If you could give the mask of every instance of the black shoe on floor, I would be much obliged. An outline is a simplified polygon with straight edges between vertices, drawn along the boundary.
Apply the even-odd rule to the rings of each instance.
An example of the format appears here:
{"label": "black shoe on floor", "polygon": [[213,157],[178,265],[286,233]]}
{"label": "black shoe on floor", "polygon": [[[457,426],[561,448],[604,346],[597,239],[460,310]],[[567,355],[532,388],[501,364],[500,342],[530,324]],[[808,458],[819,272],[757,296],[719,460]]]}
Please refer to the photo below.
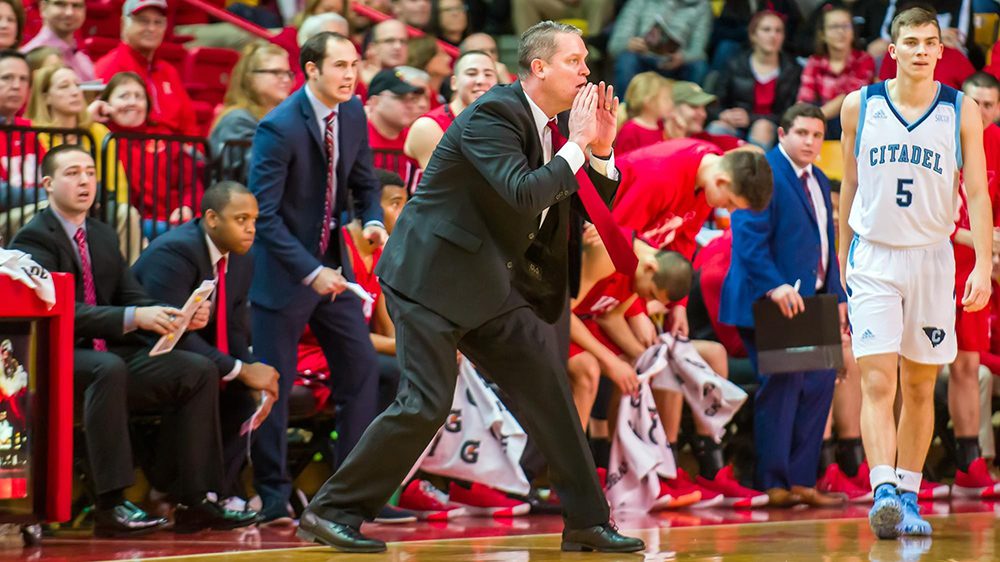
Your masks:
{"label": "black shoe on floor", "polygon": [[147,534],[165,527],[168,523],[167,519],[150,515],[129,501],[125,501],[109,509],[96,509],[94,513],[94,535],[98,537],[129,537]]}
{"label": "black shoe on floor", "polygon": [[356,553],[378,553],[386,550],[386,544],[382,541],[364,536],[359,530],[351,526],[324,519],[312,512],[307,510],[302,514],[296,535],[301,539],[331,547],[338,551]]}
{"label": "black shoe on floor", "polygon": [[256,512],[251,510],[237,511],[227,509],[217,502],[204,498],[201,502],[192,505],[178,504],[175,509],[174,532],[183,534],[192,533],[208,529],[217,530],[229,530],[249,526],[258,522],[259,518]]}
{"label": "black shoe on floor", "polygon": [[621,535],[614,526],[609,523],[582,529],[567,529],[563,530],[561,550],[566,551],[583,551],[614,552],[619,553],[636,552],[644,549],[645,545],[642,540]]}

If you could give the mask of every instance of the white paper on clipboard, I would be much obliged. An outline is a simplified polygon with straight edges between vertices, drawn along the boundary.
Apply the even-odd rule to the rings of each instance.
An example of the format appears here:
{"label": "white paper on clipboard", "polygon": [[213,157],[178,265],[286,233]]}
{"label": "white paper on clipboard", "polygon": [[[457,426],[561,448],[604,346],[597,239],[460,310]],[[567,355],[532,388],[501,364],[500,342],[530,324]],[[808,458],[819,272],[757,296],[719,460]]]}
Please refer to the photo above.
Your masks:
{"label": "white paper on clipboard", "polygon": [[215,289],[216,284],[215,280],[205,280],[189,297],[181,311],[181,323],[177,330],[162,336],[149,352],[149,356],[155,356],[171,351],[179,340],[186,330],[193,316],[201,304],[211,296]]}

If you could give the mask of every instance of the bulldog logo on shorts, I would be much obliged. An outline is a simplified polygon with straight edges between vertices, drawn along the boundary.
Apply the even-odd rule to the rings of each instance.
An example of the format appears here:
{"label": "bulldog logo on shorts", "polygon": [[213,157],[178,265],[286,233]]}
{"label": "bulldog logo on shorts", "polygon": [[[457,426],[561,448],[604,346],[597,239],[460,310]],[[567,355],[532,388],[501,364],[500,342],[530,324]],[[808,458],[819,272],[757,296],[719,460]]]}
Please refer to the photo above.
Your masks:
{"label": "bulldog logo on shorts", "polygon": [[922,329],[929,339],[933,347],[936,347],[945,340],[946,333],[944,330],[937,328],[930,327],[926,327]]}

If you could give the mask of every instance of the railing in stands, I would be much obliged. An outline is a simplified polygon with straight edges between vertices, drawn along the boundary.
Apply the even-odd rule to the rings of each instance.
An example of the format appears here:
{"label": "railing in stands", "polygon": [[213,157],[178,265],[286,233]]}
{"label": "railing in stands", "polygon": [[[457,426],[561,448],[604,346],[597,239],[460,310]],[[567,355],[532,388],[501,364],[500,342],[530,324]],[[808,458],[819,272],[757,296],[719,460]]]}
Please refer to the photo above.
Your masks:
{"label": "railing in stands", "polygon": [[[0,130],[0,236],[7,245],[16,232],[34,216],[35,212],[48,206],[47,194],[42,186],[41,161],[50,147],[68,142],[82,144],[96,158],[96,144],[90,132],[84,129],[66,128],[36,127],[16,125],[1,125]],[[102,177],[99,169],[97,177]]]}
{"label": "railing in stands", "polygon": [[[212,179],[207,139],[199,137],[119,132],[110,134],[105,138],[101,148],[102,164],[106,181],[111,188],[101,190],[102,204],[108,206],[110,201],[127,201],[138,214],[141,222],[142,237],[149,240],[175,226],[199,214],[201,194]],[[131,240],[132,220],[125,227],[125,236]],[[136,256],[126,254],[130,261]]]}

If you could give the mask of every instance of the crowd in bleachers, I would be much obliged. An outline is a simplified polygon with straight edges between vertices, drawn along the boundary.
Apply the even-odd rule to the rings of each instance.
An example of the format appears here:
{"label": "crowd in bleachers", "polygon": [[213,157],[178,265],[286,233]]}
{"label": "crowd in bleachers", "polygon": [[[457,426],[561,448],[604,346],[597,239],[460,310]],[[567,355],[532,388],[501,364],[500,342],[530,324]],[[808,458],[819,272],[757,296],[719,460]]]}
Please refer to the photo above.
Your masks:
{"label": "crowd in bleachers", "polygon": [[[335,360],[312,323],[300,339],[295,380],[279,398],[278,372],[255,359],[250,324],[250,280],[241,261],[253,240],[258,211],[252,167],[266,160],[254,140],[261,120],[309,82],[317,38],[332,32],[351,39],[359,57],[355,95],[364,106],[366,129],[338,131],[370,150],[384,216],[380,224],[391,237],[396,217],[416,190],[448,125],[492,86],[512,82],[524,63],[509,53],[510,38],[546,18],[579,26],[590,50],[591,78],[611,81],[623,100],[615,152],[623,183],[612,210],[619,225],[643,235],[639,256],[652,264],[633,279],[607,281],[593,232],[584,236],[583,269],[567,361],[568,381],[600,471],[607,471],[617,397],[637,391],[634,363],[661,331],[690,338],[713,371],[753,393],[762,382],[748,358],[745,330],[719,321],[724,282],[734,251],[729,212],[766,209],[759,166],[765,151],[795,149],[784,141],[802,120],[823,124],[809,161],[832,180],[833,216],[837,215],[842,103],[849,92],[895,75],[895,61],[887,53],[892,15],[911,3],[936,9],[945,47],[935,78],[975,99],[983,111],[988,168],[1000,169],[1000,61],[993,56],[1000,19],[1000,3],[992,0],[845,0],[830,2],[807,0],[373,0],[357,3],[385,15],[383,20],[355,11],[348,0],[206,0],[258,26],[271,41],[231,22],[217,21],[181,0],[0,0],[0,232],[7,247],[57,255],[25,225],[47,222],[73,252],[45,264],[64,272],[87,264],[88,243],[76,240],[62,211],[74,207],[81,222],[88,212],[111,227],[86,226],[95,270],[77,296],[83,307],[118,311],[90,324],[77,313],[79,345],[93,369],[155,377],[162,369],[184,370],[185,380],[147,396],[99,391],[78,381],[78,419],[87,437],[86,481],[96,507],[97,532],[111,536],[156,530],[167,523],[124,499],[131,481],[132,450],[113,450],[95,434],[142,414],[170,412],[163,425],[176,423],[138,459],[157,494],[177,504],[176,529],[233,528],[254,523],[287,524],[304,506],[286,490],[273,486],[261,506],[243,483],[247,446],[242,424],[267,395],[253,430],[274,406],[285,409],[281,443],[255,443],[253,470],[276,471],[278,480],[301,468],[297,427],[312,424],[312,447],[335,466],[350,450],[332,445],[345,408],[337,394]],[[872,499],[860,437],[860,375],[850,361],[823,413],[827,425],[806,436],[817,444],[804,480],[782,482],[755,469],[753,401],[730,423],[737,436],[717,441],[701,423],[687,427],[681,393],[656,391],[656,409],[674,453],[691,450],[698,473],[661,479],[659,505],[672,509],[710,505],[827,507]],[[934,481],[954,478],[953,494],[1000,498],[993,475],[992,375],[1000,375],[999,299],[995,297],[976,348],[945,372],[938,417],[947,421],[970,399],[984,404],[977,419],[938,423],[946,454],[926,472]],[[510,495],[481,482],[447,482],[419,472],[379,518],[388,522],[452,517],[467,509],[504,516],[551,510],[559,498],[545,492],[544,462],[531,456],[530,436],[523,469],[534,485],[529,495]],[[381,254],[358,216],[339,222],[354,278],[371,297],[363,312],[377,361],[375,392],[364,394],[376,413],[391,403],[399,383],[395,332],[373,270]],[[228,299],[199,311],[188,330],[208,334],[175,363],[157,363],[140,351],[170,330],[196,279],[228,279]],[[81,211],[64,172],[92,170],[98,191]],[[176,421],[186,414],[218,428],[218,442],[202,438],[199,454],[179,442],[199,430]],[[173,255],[181,233],[210,247],[204,259]],[[255,462],[260,447],[271,447],[291,460],[273,465]],[[928,480],[921,498],[939,498],[950,489]],[[108,321],[124,321],[124,340],[108,337]],[[112,353],[122,358],[106,364],[93,355]],[[247,339],[235,341],[233,322]],[[111,427],[98,416],[119,416]],[[255,473],[255,484],[274,484]],[[626,284],[619,296],[609,284]]]}

